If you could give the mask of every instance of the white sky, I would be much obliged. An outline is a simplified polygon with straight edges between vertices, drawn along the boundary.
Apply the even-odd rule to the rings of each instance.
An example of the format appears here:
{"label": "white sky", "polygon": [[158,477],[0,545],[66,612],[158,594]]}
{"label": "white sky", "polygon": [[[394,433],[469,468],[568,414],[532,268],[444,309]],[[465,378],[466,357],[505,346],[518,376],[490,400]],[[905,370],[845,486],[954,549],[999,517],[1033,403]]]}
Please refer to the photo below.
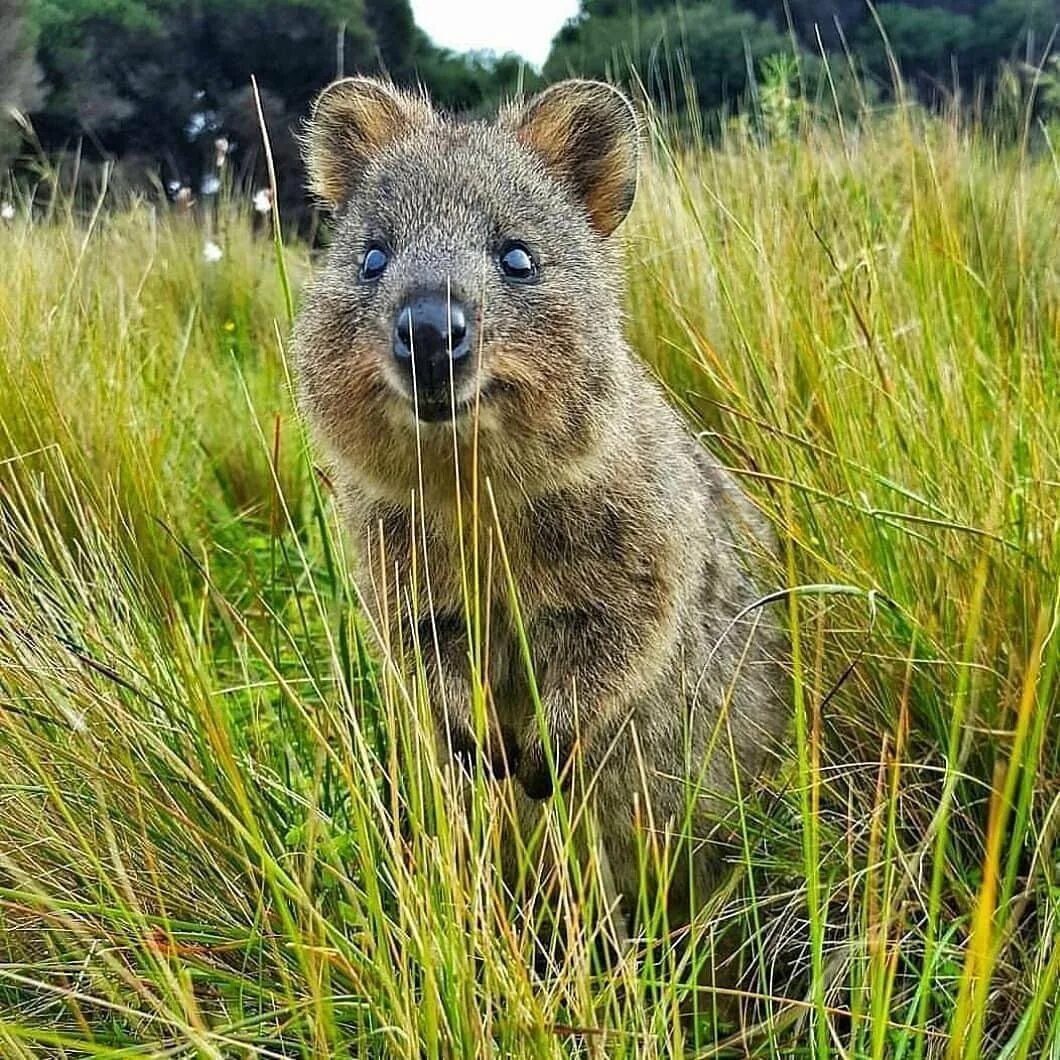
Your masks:
{"label": "white sky", "polygon": [[540,66],[547,56],[551,39],[567,19],[578,11],[578,0],[411,0],[417,24],[439,45],[459,51],[486,49],[498,52],[513,51],[523,56],[535,65]]}

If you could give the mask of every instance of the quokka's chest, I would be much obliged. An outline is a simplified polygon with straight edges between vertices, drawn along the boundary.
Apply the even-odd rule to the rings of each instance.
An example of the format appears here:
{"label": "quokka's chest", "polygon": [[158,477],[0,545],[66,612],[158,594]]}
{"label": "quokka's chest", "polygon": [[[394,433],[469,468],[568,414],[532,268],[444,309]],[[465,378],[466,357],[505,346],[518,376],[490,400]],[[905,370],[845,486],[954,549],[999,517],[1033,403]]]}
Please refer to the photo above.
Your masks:
{"label": "quokka's chest", "polygon": [[467,606],[502,615],[517,607],[525,618],[540,610],[563,609],[580,600],[603,602],[611,595],[629,597],[657,595],[673,564],[669,552],[673,549],[660,520],[652,520],[642,507],[608,496],[567,493],[540,498],[513,511],[464,508],[439,514],[416,511],[415,507],[376,506],[361,520],[361,560],[376,585],[386,584],[421,611],[428,607],[449,613],[463,612]]}

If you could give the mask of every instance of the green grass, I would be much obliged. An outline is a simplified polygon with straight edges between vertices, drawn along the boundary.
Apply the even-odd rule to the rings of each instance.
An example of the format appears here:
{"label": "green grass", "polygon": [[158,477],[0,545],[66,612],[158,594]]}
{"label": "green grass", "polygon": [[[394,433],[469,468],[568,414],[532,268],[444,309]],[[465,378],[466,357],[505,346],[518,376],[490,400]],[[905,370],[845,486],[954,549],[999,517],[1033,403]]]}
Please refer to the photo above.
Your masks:
{"label": "green grass", "polygon": [[[5,1057],[481,1056],[1060,1057],[1060,646],[1060,169],[1047,148],[1030,157],[973,131],[903,112],[767,145],[740,134],[649,169],[629,229],[629,337],[781,530],[790,586],[796,635],[791,752],[775,776],[735,807],[724,831],[733,872],[695,930],[700,977],[657,936],[604,972],[592,958],[594,877],[563,880],[572,938],[552,969],[535,974],[531,931],[510,913],[496,874],[496,830],[505,792],[480,780],[469,819],[453,812],[451,775],[436,762],[421,697],[387,669],[374,670],[346,576],[347,547],[292,410],[284,351],[288,311],[270,236],[233,202],[204,230],[200,222],[145,205],[0,222],[0,1049]],[[312,266],[302,246],[284,253],[295,294]],[[225,249],[221,262],[202,260],[207,235]],[[547,841],[565,840],[558,813]]]}

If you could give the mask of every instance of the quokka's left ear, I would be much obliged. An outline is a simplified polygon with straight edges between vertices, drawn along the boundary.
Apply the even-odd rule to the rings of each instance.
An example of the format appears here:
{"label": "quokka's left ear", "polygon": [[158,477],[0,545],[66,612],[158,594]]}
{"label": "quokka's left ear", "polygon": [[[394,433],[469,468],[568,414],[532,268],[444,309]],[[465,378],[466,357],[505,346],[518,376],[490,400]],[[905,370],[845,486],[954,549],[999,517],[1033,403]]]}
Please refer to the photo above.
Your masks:
{"label": "quokka's left ear", "polygon": [[567,80],[552,86],[520,107],[508,112],[503,122],[513,128],[519,138],[541,156],[556,176],[584,206],[593,225],[602,236],[609,236],[627,215],[633,203],[637,184],[638,128],[636,114],[629,100],[617,89],[603,82],[583,80]]}

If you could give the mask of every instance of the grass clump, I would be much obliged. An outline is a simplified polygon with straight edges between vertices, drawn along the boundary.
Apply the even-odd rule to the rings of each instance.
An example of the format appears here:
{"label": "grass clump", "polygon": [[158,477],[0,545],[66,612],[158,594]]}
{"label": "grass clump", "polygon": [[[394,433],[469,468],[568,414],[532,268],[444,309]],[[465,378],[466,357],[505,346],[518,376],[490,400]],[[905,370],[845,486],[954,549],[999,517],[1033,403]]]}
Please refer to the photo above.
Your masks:
{"label": "grass clump", "polygon": [[[211,225],[137,206],[0,224],[0,1035],[4,1056],[640,1056],[1035,1057],[1060,1054],[1058,609],[1060,605],[1060,173],[1054,159],[996,146],[977,131],[899,111],[840,133],[813,128],[769,144],[734,131],[715,146],[660,156],[645,177],[629,231],[629,335],[711,447],[734,470],[783,532],[797,646],[790,760],[727,822],[733,872],[697,930],[695,953],[715,974],[696,975],[651,938],[652,962],[629,956],[604,973],[593,960],[593,923],[568,880],[569,945],[545,975],[534,973],[530,931],[509,916],[493,862],[504,793],[480,781],[466,821],[434,752],[418,691],[368,663],[367,631],[349,594],[344,543],[292,411],[284,355],[286,304],[270,241],[232,204]],[[312,263],[300,247],[286,254],[296,290]],[[204,259],[207,237],[224,256]]]}

